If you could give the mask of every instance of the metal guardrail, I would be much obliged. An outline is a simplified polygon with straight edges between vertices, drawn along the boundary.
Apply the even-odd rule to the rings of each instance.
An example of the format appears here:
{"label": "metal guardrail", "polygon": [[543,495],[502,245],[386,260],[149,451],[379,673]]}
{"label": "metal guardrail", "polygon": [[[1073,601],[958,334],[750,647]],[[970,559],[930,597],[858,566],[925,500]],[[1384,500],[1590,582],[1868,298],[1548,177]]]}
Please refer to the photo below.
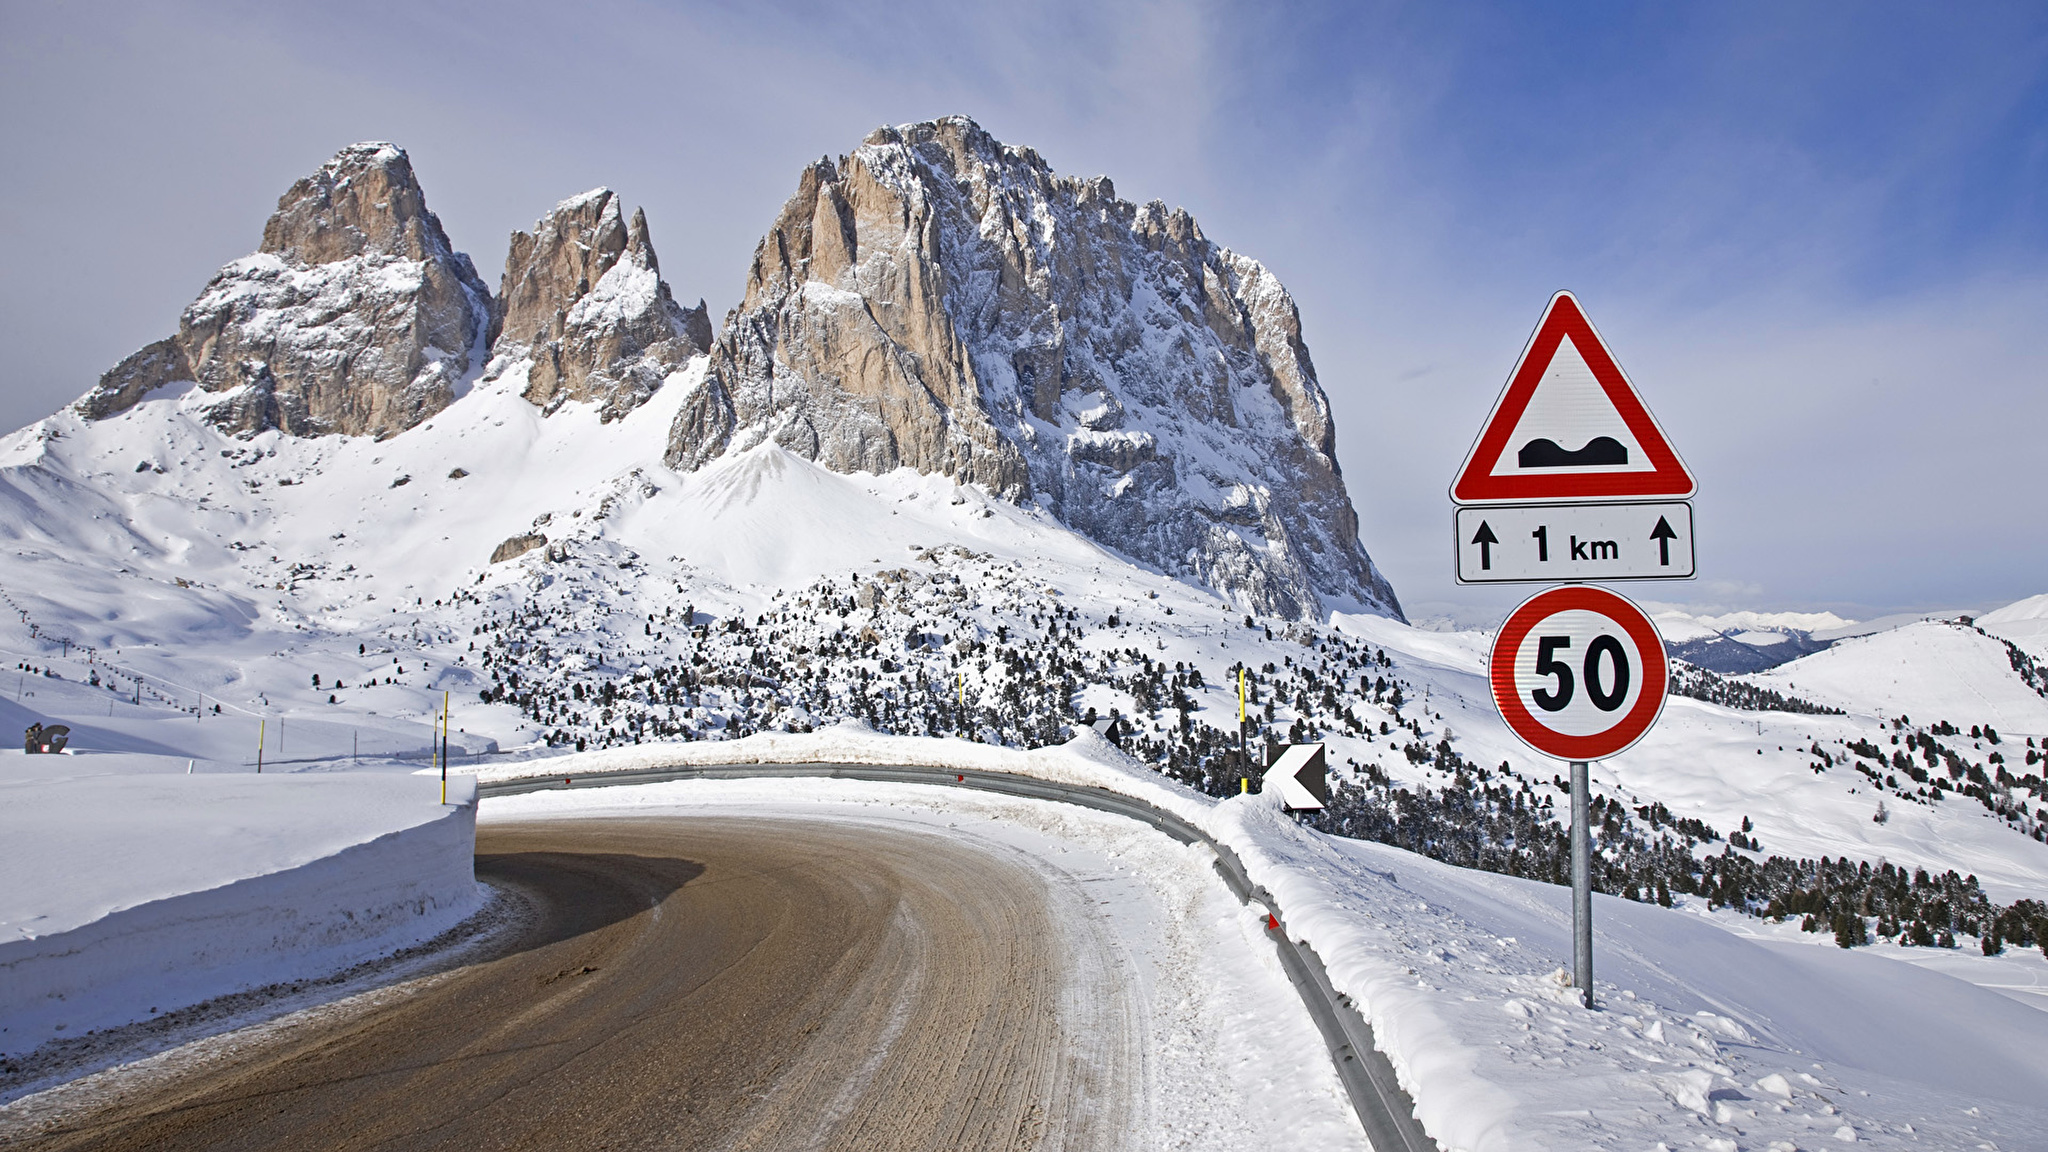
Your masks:
{"label": "metal guardrail", "polygon": [[1014,796],[1068,803],[1138,820],[1183,843],[1203,843],[1216,855],[1215,868],[1230,891],[1245,903],[1263,906],[1281,964],[1323,1037],[1335,1070],[1375,1152],[1436,1152],[1437,1147],[1415,1119],[1413,1101],[1401,1087],[1386,1056],[1376,1048],[1372,1030],[1351,1000],[1333,989],[1323,963],[1311,947],[1287,933],[1285,917],[1271,894],[1253,883],[1235,852],[1190,822],[1135,798],[1098,788],[1063,784],[1005,773],[975,770],[836,764],[750,764],[608,771],[479,783],[478,798],[571,788],[602,787],[703,778],[822,777],[959,787]]}

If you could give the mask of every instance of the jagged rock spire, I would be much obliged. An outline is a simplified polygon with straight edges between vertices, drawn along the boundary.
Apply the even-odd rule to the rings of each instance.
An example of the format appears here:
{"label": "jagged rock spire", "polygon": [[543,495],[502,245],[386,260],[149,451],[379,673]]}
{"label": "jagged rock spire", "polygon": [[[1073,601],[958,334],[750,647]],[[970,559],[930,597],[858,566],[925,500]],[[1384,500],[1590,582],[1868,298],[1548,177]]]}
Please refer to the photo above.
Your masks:
{"label": "jagged rock spire", "polygon": [[661,275],[643,211],[636,210],[629,223],[622,216],[623,201],[609,189],[599,188],[557,204],[530,232],[513,232],[492,320],[494,376],[525,363],[527,400],[550,411],[569,400],[599,402],[604,420],[614,419],[645,401],[669,374],[712,345],[707,306],[680,309]]}

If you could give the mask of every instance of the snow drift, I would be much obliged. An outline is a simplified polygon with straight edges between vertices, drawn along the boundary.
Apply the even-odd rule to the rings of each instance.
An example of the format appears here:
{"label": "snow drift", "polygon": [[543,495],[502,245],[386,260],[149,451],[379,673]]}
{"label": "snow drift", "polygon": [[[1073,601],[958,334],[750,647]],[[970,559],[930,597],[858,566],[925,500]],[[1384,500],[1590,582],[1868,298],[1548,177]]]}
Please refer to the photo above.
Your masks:
{"label": "snow drift", "polygon": [[451,782],[448,805],[438,803],[439,783],[402,774],[184,775],[15,778],[5,782],[5,892],[0,903],[0,1056],[19,1055],[49,1041],[135,1021],[235,992],[319,976],[434,938],[480,909],[483,897],[473,874],[475,807],[471,781]]}

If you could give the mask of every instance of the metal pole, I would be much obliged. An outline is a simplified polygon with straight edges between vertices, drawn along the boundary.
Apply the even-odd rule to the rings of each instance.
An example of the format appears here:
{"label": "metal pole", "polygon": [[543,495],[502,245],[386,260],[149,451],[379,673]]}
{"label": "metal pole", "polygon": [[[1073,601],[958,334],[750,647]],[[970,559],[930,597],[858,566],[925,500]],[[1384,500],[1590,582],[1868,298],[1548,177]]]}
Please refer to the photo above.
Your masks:
{"label": "metal pole", "polygon": [[1571,765],[1571,870],[1573,893],[1574,959],[1574,986],[1581,989],[1584,1007],[1593,1008],[1592,925],[1590,860],[1589,764],[1584,761],[1573,761]]}

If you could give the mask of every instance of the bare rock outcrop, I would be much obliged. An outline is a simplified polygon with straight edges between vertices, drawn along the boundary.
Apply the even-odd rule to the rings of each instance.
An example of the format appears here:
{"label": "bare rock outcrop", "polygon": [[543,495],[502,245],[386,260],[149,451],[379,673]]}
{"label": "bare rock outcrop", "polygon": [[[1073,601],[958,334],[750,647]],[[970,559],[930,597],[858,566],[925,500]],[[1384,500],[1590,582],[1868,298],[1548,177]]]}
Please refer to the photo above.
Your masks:
{"label": "bare rock outcrop", "polygon": [[686,310],[677,305],[660,273],[643,211],[626,221],[619,196],[602,187],[559,204],[530,232],[514,232],[492,318],[493,376],[525,363],[527,400],[551,412],[567,400],[596,402],[605,421],[617,418],[647,400],[670,374],[711,347],[712,337],[706,305]]}
{"label": "bare rock outcrop", "polygon": [[89,419],[100,419],[131,408],[152,391],[169,383],[192,380],[192,372],[178,339],[173,336],[152,343],[130,355],[102,376],[97,386],[78,401],[75,407]]}
{"label": "bare rock outcrop", "polygon": [[1400,613],[1393,591],[1365,553],[1334,453],[1334,428],[1289,295],[1261,264],[1209,242],[1186,211],[1119,200],[1109,180],[1059,177],[1033,149],[1005,146],[963,117],[877,130],[853,154],[812,164],[757,250],[743,302],[728,320],[700,389],[685,400],[672,427],[666,460],[680,469],[769,440],[837,471],[882,471],[904,466],[980,484],[1010,500],[1038,503],[1070,527],[1133,558],[1203,584],[1252,611],[1305,619],[1335,608]]}
{"label": "bare rock outcrop", "polygon": [[527,533],[510,537],[499,544],[492,552],[489,563],[496,564],[515,558],[537,548],[545,546],[548,542],[545,535],[538,533]]}
{"label": "bare rock outcrop", "polygon": [[81,412],[98,419],[127,409],[161,385],[187,379],[216,398],[204,408],[210,420],[230,431],[249,433],[275,428],[296,435],[392,435],[419,424],[452,402],[456,388],[484,347],[490,296],[467,256],[454,251],[424,196],[404,151],[387,143],[352,144],[286,192],[266,226],[260,251],[223,268],[181,316],[178,333],[124,360],[78,403]]}

